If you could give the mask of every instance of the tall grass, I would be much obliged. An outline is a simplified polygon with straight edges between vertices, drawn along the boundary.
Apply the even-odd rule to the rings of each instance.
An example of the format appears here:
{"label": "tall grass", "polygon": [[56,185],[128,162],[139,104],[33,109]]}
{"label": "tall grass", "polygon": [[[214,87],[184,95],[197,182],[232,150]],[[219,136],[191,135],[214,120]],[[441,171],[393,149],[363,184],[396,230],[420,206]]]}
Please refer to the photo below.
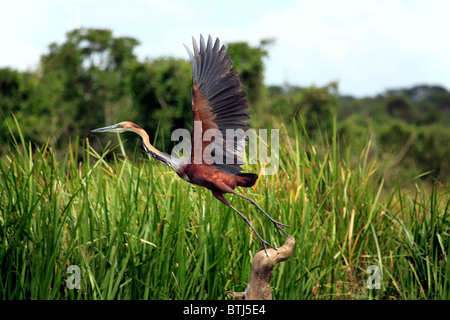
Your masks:
{"label": "tall grass", "polygon": [[[231,210],[217,201],[208,190],[188,184],[163,166],[149,159],[138,150],[132,155],[126,155],[119,136],[111,138],[120,143],[99,154],[86,140],[74,142],[63,157],[59,157],[46,145],[38,148],[25,141],[19,131],[18,139],[12,141],[10,154],[0,160],[0,299],[227,299],[226,291],[243,291],[249,278],[253,254],[259,247],[259,241],[243,221]],[[449,299],[449,234],[450,230],[448,189],[435,185],[430,195],[419,183],[415,194],[383,189],[383,166],[370,157],[370,139],[362,150],[342,149],[336,133],[313,143],[301,125],[295,128],[293,137],[283,137],[280,146],[280,172],[271,176],[261,176],[254,188],[239,191],[253,198],[276,219],[294,227],[290,231],[296,239],[295,252],[289,260],[278,265],[273,273],[272,286],[275,299]],[[228,196],[233,205],[249,216],[253,224],[265,239],[280,246],[285,240],[276,233],[272,224],[241,198]],[[370,276],[367,272],[370,265],[377,265],[381,279],[381,289],[369,289],[366,284]],[[81,280],[80,289],[70,289],[71,274],[66,272],[68,265],[79,266]],[[246,167],[247,171],[258,172],[263,168],[260,164]],[[106,161],[105,155],[114,156]]]}

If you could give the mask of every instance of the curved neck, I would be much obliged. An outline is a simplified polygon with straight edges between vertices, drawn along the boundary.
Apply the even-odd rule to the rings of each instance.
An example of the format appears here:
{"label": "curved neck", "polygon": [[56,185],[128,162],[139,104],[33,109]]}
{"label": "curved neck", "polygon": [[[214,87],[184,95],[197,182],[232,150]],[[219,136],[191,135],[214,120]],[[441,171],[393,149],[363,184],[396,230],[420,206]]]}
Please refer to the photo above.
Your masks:
{"label": "curved neck", "polygon": [[178,171],[179,167],[179,164],[168,154],[160,151],[151,145],[150,141],[149,140],[149,136],[144,129],[140,128],[133,128],[133,130],[130,130],[140,135],[143,140],[143,146],[146,152],[150,154],[153,158],[162,163],[166,165],[175,171]]}

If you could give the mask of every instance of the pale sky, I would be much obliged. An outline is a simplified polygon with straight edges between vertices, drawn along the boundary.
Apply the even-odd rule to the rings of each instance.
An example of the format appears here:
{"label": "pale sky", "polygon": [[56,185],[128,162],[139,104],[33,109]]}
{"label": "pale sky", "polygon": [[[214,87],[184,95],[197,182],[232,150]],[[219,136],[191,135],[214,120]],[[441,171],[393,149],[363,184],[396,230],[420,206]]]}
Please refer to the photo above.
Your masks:
{"label": "pale sky", "polygon": [[36,69],[41,54],[48,52],[48,45],[53,42],[63,43],[67,31],[76,26],[112,29],[114,36],[131,36],[142,42],[136,51],[141,60],[166,55],[188,59],[183,43],[191,46],[191,36],[198,37],[200,33],[220,38],[222,42],[246,41],[255,46],[262,39],[273,38],[276,42],[269,47],[269,56],[266,60],[265,84],[320,85],[338,80],[340,93],[358,96],[374,95],[390,88],[406,87],[418,84],[439,84],[450,90],[450,0],[394,0],[388,1],[334,0],[282,0],[278,1],[252,0],[201,1],[197,0],[141,0],[129,1],[71,0],[40,0],[36,1],[14,0],[0,3],[0,67],[11,67],[21,70]]}

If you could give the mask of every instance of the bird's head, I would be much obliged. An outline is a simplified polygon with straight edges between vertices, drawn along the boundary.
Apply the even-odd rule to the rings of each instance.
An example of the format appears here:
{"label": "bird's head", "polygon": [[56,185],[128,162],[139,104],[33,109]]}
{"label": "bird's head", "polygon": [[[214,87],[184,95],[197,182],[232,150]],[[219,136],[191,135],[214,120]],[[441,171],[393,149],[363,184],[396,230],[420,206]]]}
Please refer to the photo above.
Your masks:
{"label": "bird's head", "polygon": [[110,126],[94,129],[90,131],[93,132],[112,132],[121,133],[127,131],[133,132],[141,136],[142,140],[147,152],[149,152],[147,150],[154,152],[158,152],[150,143],[148,133],[147,135],[146,131],[136,124],[128,121],[124,121]]}
{"label": "bird's head", "polygon": [[125,121],[117,124],[105,127],[99,128],[90,131],[93,132],[114,132],[121,133],[127,131],[129,131],[134,132],[139,134],[140,131],[143,130],[141,127],[131,122]]}
{"label": "bird's head", "polygon": [[128,121],[125,121],[109,126],[95,129],[90,132],[112,132],[121,133],[127,131],[133,132],[141,136],[143,143],[144,148],[146,152],[150,154],[156,159],[164,163],[174,170],[178,172],[180,166],[180,162],[175,161],[168,155],[159,151],[150,144],[149,137],[145,130],[136,124]]}

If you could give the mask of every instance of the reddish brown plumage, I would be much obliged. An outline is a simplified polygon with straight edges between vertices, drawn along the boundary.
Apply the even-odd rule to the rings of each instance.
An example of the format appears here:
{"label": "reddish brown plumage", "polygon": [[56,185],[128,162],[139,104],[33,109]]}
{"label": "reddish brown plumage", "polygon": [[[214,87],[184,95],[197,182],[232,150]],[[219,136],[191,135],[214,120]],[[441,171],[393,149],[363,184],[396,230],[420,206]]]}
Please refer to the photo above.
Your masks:
{"label": "reddish brown plumage", "polygon": [[206,164],[184,164],[180,169],[179,174],[187,180],[192,183],[197,185],[202,186],[212,191],[223,193],[228,193],[235,189],[237,185],[236,178],[229,174],[225,173],[218,169]]}
{"label": "reddish brown plumage", "polygon": [[[244,148],[246,138],[244,131],[249,127],[247,121],[249,117],[247,95],[244,90],[236,71],[231,72],[232,62],[224,46],[220,47],[218,38],[213,45],[210,36],[206,46],[204,39],[200,36],[200,48],[193,38],[194,54],[187,48],[191,60],[193,73],[192,106],[194,126],[191,154],[191,163],[181,165],[178,174],[186,180],[192,183],[209,189],[216,198],[231,208],[243,218],[256,234],[265,248],[268,243],[260,237],[247,218],[234,208],[224,196],[225,193],[231,193],[239,196],[249,201],[267,216],[275,225],[278,231],[286,232],[281,228],[287,226],[274,220],[252,200],[234,191],[235,187],[252,187],[258,179],[258,175],[251,173],[242,173],[240,155]],[[216,147],[220,144],[221,164],[216,161],[211,163],[210,159],[216,159],[217,154],[204,153],[207,147]],[[217,134],[215,138],[210,141],[204,141],[203,134],[208,130],[214,130]],[[233,129],[236,137],[229,137],[227,133],[229,129]],[[232,143],[232,152],[227,147],[227,143]],[[195,124],[201,122],[200,126]]]}
{"label": "reddish brown plumage", "polygon": [[[194,122],[193,129],[192,160],[196,164],[207,162],[220,170],[234,175],[242,171],[241,167],[243,163],[239,158],[245,144],[245,130],[249,127],[247,122],[249,118],[247,94],[244,90],[236,71],[231,71],[232,63],[230,56],[225,47],[220,45],[220,41],[216,39],[214,45],[211,36],[206,43],[200,36],[200,47],[193,38],[194,54],[187,48],[191,60],[193,75],[192,100],[192,109]],[[221,161],[217,161],[218,156],[212,162],[212,155],[204,152],[207,147],[211,149],[219,144],[221,152]],[[211,141],[200,141],[194,139],[201,139],[207,130],[213,130],[215,139]],[[237,134],[237,138],[228,139],[227,133],[230,129]],[[201,157],[202,161],[198,161]]]}
{"label": "reddish brown plumage", "polygon": [[[194,184],[208,188],[216,195],[226,193],[232,193],[237,186],[250,187],[254,185],[258,177],[256,174],[241,173],[238,145],[233,150],[233,154],[226,154],[226,148],[227,139],[226,135],[227,129],[247,129],[249,116],[247,109],[249,105],[237,72],[231,72],[232,62],[224,47],[220,47],[217,39],[213,47],[211,37],[209,37],[207,46],[201,36],[200,43],[200,48],[198,48],[194,39],[194,54],[190,54],[193,71],[192,107],[194,126],[191,155],[191,163],[182,165],[180,169],[179,175]],[[203,135],[208,130],[215,130],[216,134],[215,139],[220,139],[224,148],[220,150],[225,154],[222,163],[212,162],[210,154],[204,151],[213,142],[202,139]],[[233,157],[232,163],[226,163],[231,157]],[[224,197],[218,197],[222,202]],[[236,144],[243,143],[239,140]],[[246,138],[242,135],[241,140]]]}
{"label": "reddish brown plumage", "polygon": [[[272,246],[260,237],[247,218],[234,208],[224,196],[225,193],[231,193],[239,196],[249,201],[267,216],[274,223],[277,230],[286,233],[282,228],[287,226],[273,219],[251,199],[237,193],[234,189],[238,187],[252,187],[258,179],[258,175],[251,173],[242,173],[240,154],[243,150],[245,145],[245,130],[249,127],[247,121],[249,117],[247,95],[243,88],[236,71],[232,72],[232,61],[224,46],[220,46],[218,38],[213,45],[210,36],[206,46],[204,39],[200,36],[200,48],[193,38],[194,54],[187,48],[191,60],[193,75],[192,100],[192,109],[194,122],[192,140],[191,159],[178,159],[158,150],[152,146],[148,135],[142,128],[135,124],[127,121],[110,126],[93,130],[95,132],[117,132],[130,131],[134,132],[142,137],[145,150],[153,157],[176,171],[180,177],[193,184],[205,187],[211,191],[215,197],[238,213],[256,234],[264,247]],[[203,135],[209,130],[213,130],[214,136],[211,140],[203,139]],[[233,136],[227,136],[228,130],[233,130]],[[204,152],[208,149],[214,150],[214,154]]]}
{"label": "reddish brown plumage", "polygon": [[192,89],[192,101],[193,121],[200,121],[202,125],[202,131],[204,132],[210,129],[218,129],[218,125],[214,121],[216,115],[212,112],[212,108],[209,105],[207,98],[204,96],[202,96],[198,88],[194,85]]}
{"label": "reddish brown plumage", "polygon": [[205,164],[183,164],[178,171],[179,176],[192,183],[206,188],[217,193],[233,193],[233,191],[237,186],[246,187],[254,186],[259,175],[247,173],[241,173],[234,175],[224,172],[212,166]]}
{"label": "reddish brown plumage", "polygon": [[238,186],[246,187],[250,187],[254,186],[258,178],[258,176],[257,174],[247,173],[238,173],[240,174],[236,174],[236,182]]}

